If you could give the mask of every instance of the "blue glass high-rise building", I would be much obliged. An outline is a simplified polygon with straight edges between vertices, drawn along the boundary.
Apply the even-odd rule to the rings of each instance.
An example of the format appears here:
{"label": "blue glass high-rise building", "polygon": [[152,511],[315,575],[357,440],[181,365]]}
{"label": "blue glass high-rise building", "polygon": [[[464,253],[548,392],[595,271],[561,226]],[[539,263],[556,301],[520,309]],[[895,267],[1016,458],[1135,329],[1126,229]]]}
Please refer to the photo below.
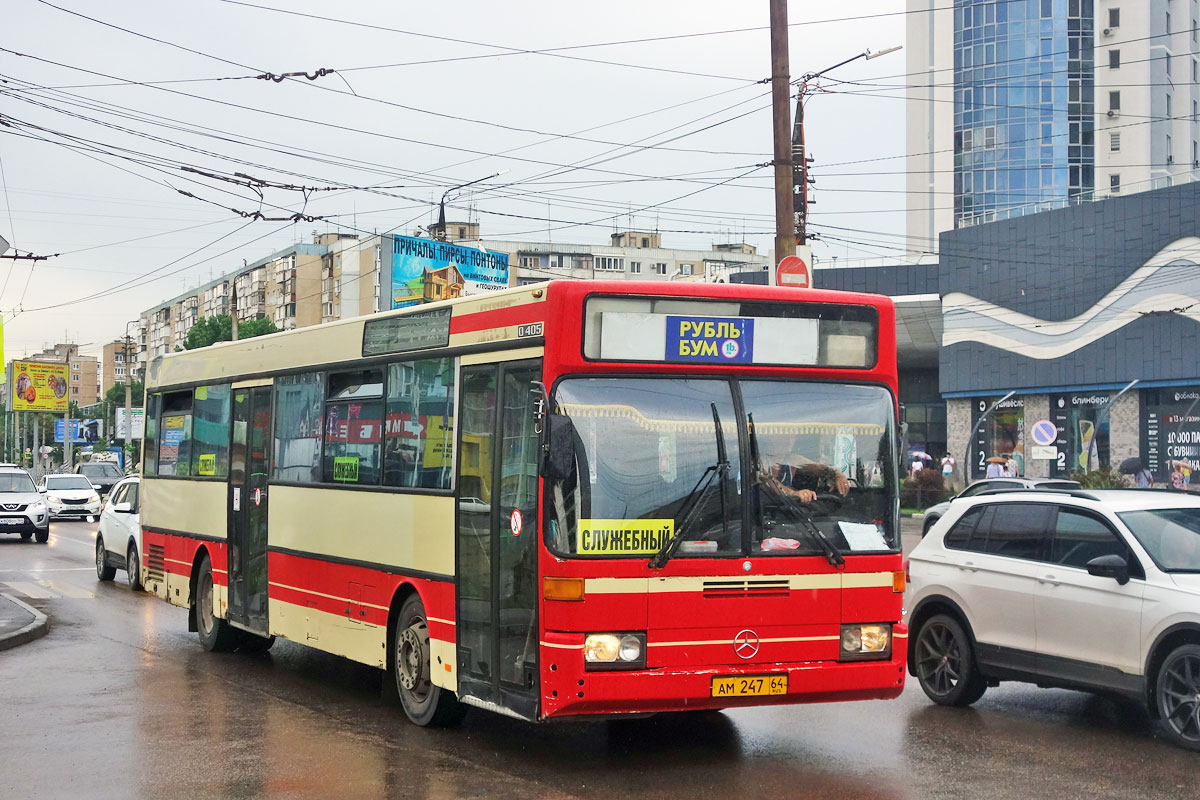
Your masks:
{"label": "blue glass high-rise building", "polygon": [[954,218],[956,227],[1005,218],[1059,205],[1073,197],[1090,198],[1095,187],[1094,162],[1094,0],[954,0]]}

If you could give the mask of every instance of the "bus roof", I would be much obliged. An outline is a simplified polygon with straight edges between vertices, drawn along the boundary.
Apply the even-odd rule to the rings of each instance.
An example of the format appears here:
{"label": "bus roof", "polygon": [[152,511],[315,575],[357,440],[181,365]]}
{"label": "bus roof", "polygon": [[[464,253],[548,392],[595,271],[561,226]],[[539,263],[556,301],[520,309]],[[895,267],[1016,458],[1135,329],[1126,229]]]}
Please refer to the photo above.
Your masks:
{"label": "bus roof", "polygon": [[[581,308],[585,299],[591,295],[659,297],[817,303],[872,306],[879,311],[881,355],[894,351],[894,307],[890,299],[881,295],[758,285],[687,282],[553,280],[548,282],[424,304],[155,357],[150,361],[146,382],[147,390],[259,377],[342,364],[374,355],[391,359],[451,348],[459,352],[542,345],[543,331],[561,316],[549,312],[548,302],[556,309]],[[579,323],[561,329],[562,335],[577,336]],[[410,336],[404,347],[395,345]]]}

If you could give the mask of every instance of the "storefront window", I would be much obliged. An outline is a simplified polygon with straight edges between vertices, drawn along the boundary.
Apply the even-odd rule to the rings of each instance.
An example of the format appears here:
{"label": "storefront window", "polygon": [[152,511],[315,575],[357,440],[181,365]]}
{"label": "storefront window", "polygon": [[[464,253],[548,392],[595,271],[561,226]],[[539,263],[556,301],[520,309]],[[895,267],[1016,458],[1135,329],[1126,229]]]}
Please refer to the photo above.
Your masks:
{"label": "storefront window", "polygon": [[1155,485],[1189,490],[1200,482],[1193,480],[1200,465],[1200,387],[1151,389],[1142,391],[1142,409],[1140,445],[1142,463],[1153,473]]}
{"label": "storefront window", "polygon": [[1021,476],[1025,474],[1024,412],[1023,398],[1015,397],[1005,401],[992,412],[982,425],[978,424],[983,415],[998,398],[977,398],[972,400],[972,422],[976,429],[970,467],[972,480],[986,477]]}
{"label": "storefront window", "polygon": [[1106,393],[1055,394],[1050,397],[1051,416],[1058,432],[1056,442],[1057,458],[1050,463],[1050,476],[1065,478],[1077,471],[1089,472],[1108,466],[1110,462],[1110,433],[1108,404],[1112,395]]}

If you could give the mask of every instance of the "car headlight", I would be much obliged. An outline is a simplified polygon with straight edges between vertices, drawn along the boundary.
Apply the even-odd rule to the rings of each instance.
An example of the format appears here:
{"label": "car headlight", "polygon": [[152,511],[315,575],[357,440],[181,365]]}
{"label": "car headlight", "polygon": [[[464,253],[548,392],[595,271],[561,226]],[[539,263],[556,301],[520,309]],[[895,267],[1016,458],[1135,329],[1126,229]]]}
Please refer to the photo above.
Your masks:
{"label": "car headlight", "polygon": [[88,502],[92,504],[100,502],[100,497],[98,493],[93,493],[89,498]]}
{"label": "car headlight", "polygon": [[625,669],[643,667],[645,663],[645,633],[598,633],[585,636],[584,649],[585,665],[587,669]]}
{"label": "car headlight", "polygon": [[60,504],[62,502],[59,496],[53,495],[46,495],[46,501],[50,503]]}
{"label": "car headlight", "polygon": [[845,660],[883,658],[890,658],[890,650],[892,626],[889,622],[877,624],[851,624],[841,626],[840,649],[840,659]]}

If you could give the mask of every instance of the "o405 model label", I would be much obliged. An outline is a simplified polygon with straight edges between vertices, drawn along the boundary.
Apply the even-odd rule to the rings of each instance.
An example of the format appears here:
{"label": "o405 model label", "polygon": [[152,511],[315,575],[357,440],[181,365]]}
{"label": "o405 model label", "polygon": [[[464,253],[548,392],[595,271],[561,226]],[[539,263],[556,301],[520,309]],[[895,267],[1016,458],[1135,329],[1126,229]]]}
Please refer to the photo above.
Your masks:
{"label": "o405 model label", "polygon": [[517,326],[517,334],[518,338],[542,336],[544,323],[539,322]]}

